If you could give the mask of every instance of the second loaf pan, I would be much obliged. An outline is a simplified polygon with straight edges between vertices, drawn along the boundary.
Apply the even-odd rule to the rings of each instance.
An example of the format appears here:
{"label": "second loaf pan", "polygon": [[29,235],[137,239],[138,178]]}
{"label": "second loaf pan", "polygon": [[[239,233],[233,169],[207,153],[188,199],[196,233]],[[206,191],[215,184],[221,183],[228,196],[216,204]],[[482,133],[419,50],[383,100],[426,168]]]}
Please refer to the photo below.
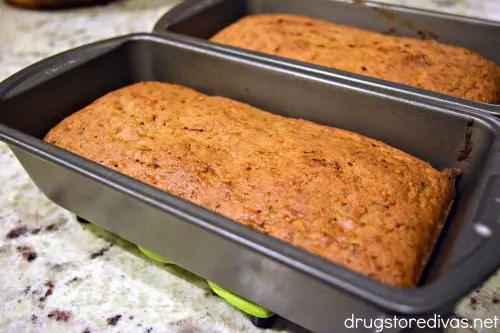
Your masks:
{"label": "second loaf pan", "polygon": [[[170,259],[179,265],[306,328],[318,333],[353,331],[346,328],[344,323],[352,314],[364,318],[377,318],[394,314],[402,316],[427,316],[450,311],[456,302],[486,280],[499,267],[498,242],[500,235],[499,215],[500,179],[500,120],[471,111],[460,113],[442,107],[430,106],[373,91],[369,86],[341,80],[325,80],[323,76],[292,71],[287,67],[275,66],[228,54],[213,51],[200,45],[186,44],[180,39],[141,34],[121,37],[81,47],[53,57],[31,66],[0,84],[0,140],[7,143],[37,186],[54,202],[84,218],[134,243]],[[432,163],[436,168],[459,167],[462,172],[458,184],[455,208],[420,286],[414,289],[393,288],[322,259],[119,173],[42,141],[47,131],[66,117],[106,93],[132,83],[147,80],[156,80],[181,84],[209,94],[216,94],[242,101],[278,114],[301,118],[354,131],[378,139]]]}
{"label": "second loaf pan", "polygon": [[436,39],[437,41],[470,49],[486,57],[500,65],[500,23],[478,19],[464,17],[369,1],[358,1],[351,3],[335,0],[185,0],[163,16],[156,24],[154,30],[159,33],[178,34],[188,38],[203,40],[216,49],[230,50],[237,53],[246,53],[257,58],[265,58],[285,62],[294,67],[306,67],[312,70],[329,71],[333,77],[338,75],[355,80],[363,80],[376,86],[384,86],[392,93],[398,93],[411,99],[420,98],[426,101],[459,109],[465,106],[500,117],[500,105],[483,103],[455,97],[377,79],[300,62],[292,60],[208,42],[206,40],[222,29],[246,15],[266,13],[292,13],[331,21],[381,33],[407,37]]}

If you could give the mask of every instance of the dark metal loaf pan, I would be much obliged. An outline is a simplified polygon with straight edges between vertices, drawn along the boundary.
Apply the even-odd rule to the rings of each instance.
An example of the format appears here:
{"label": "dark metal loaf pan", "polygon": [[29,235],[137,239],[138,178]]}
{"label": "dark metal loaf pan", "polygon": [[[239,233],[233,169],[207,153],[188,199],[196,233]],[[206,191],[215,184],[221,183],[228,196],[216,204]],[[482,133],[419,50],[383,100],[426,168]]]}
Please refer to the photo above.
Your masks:
{"label": "dark metal loaf pan", "polygon": [[[500,23],[489,21],[439,13],[400,6],[390,5],[368,1],[357,1],[351,3],[329,0],[185,0],[168,12],[159,20],[154,28],[155,32],[180,34],[188,38],[207,39],[226,26],[249,14],[270,13],[291,13],[329,20],[341,24],[349,25],[377,32],[417,38],[432,38],[444,43],[464,47],[475,51],[500,65]],[[400,84],[309,64],[214,43],[214,47],[237,52],[242,52],[259,57],[265,57],[278,61],[286,62],[293,66],[307,67],[312,70],[326,70],[336,75],[341,75],[356,80],[364,80],[375,85],[383,85],[393,93],[397,92],[410,98],[420,98],[432,103],[460,108],[464,105],[500,117],[500,105],[483,103],[424,90]]]}
{"label": "dark metal loaf pan", "polygon": [[[500,211],[500,119],[470,111],[460,112],[398,98],[376,91],[362,83],[355,84],[343,79],[334,80],[293,71],[286,67],[254,62],[246,58],[212,51],[195,43],[186,44],[180,39],[138,33],[81,47],[42,61],[12,76],[0,85],[0,139],[8,144],[38,187],[54,202],[120,236],[170,259],[183,267],[283,316],[313,331],[329,333],[347,331],[343,322],[353,314],[367,318],[377,318],[384,315],[418,316],[449,312],[458,300],[486,280],[499,267]],[[64,118],[108,92],[133,82],[155,80],[181,84],[209,94],[216,94],[239,100],[278,114],[305,119],[354,131],[381,140],[430,162],[438,168],[461,167],[456,205],[420,287],[413,289],[393,288],[312,255],[107,168],[42,141],[46,132]]]}

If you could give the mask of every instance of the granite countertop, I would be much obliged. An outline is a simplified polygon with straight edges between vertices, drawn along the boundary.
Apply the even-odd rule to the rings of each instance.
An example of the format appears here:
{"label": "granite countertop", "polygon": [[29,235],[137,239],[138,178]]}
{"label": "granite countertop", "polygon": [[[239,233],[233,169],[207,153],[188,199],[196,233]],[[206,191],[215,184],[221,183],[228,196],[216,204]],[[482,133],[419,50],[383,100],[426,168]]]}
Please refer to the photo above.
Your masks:
{"label": "granite countertop", "polygon": [[[0,331],[7,332],[264,332],[255,328],[243,314],[213,295],[203,280],[179,268],[155,263],[147,259],[131,244],[91,224],[81,224],[76,221],[75,216],[49,201],[34,185],[5,144],[0,143],[0,275],[2,279],[0,286]],[[30,64],[48,56],[73,47],[101,39],[131,32],[146,32],[151,30],[155,21],[178,1],[168,0],[128,0],[97,7],[49,12],[28,11],[11,7],[0,1],[0,80]],[[422,1],[398,0],[385,1],[408,5],[419,3],[419,7],[491,19],[500,21],[500,3],[495,0],[428,0]],[[496,275],[484,287],[462,301],[455,312],[459,315],[469,318],[489,318],[500,314],[500,276]],[[280,320],[274,329],[283,332],[299,332],[304,330],[284,320]]]}

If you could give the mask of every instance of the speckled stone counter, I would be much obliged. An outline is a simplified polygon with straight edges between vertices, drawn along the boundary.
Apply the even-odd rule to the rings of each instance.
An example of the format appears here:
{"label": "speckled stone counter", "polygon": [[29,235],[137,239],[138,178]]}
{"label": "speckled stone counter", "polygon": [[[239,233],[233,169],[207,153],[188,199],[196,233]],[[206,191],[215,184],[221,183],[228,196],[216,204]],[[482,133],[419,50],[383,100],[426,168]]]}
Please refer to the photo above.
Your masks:
{"label": "speckled stone counter", "polygon": [[[135,246],[92,225],[78,223],[73,215],[49,201],[34,185],[7,147],[0,143],[0,298],[0,332],[183,332],[264,332],[253,327],[246,316],[215,296],[203,280],[181,269],[152,262],[138,252]],[[151,30],[155,21],[177,1],[165,0],[129,0],[98,7],[48,12],[39,12],[17,9],[0,2],[0,80],[34,62],[53,54],[97,40],[131,32],[145,32]],[[482,288],[463,300],[456,310],[458,315],[470,318],[487,318],[500,314],[500,276],[496,275]],[[425,1],[395,0],[390,2],[423,7],[496,20],[500,20],[500,2],[493,0],[488,1],[442,0]],[[280,320],[272,331],[289,332],[303,332],[304,330],[284,320]]]}

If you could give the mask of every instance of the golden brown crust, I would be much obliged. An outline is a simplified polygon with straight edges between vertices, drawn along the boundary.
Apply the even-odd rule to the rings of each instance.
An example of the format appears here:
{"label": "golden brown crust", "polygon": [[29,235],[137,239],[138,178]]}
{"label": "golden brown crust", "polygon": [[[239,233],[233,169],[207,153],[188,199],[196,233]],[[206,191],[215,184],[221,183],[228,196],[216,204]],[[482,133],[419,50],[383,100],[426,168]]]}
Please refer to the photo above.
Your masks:
{"label": "golden brown crust", "polygon": [[185,87],[157,82],[146,82],[129,86],[110,93],[62,121],[47,134],[44,140],[233,219],[248,226],[388,284],[404,287],[414,286],[434,241],[434,236],[444,222],[454,196],[455,172],[447,170],[440,173],[427,163],[383,143],[354,133],[301,120],[282,117],[227,98],[207,96]]}
{"label": "golden brown crust", "polygon": [[441,93],[487,103],[500,103],[500,67],[482,56],[463,48],[441,44],[435,41],[389,36],[327,21],[286,14],[264,14],[248,16],[227,27],[212,37],[211,41],[328,67],[394,82]]}

